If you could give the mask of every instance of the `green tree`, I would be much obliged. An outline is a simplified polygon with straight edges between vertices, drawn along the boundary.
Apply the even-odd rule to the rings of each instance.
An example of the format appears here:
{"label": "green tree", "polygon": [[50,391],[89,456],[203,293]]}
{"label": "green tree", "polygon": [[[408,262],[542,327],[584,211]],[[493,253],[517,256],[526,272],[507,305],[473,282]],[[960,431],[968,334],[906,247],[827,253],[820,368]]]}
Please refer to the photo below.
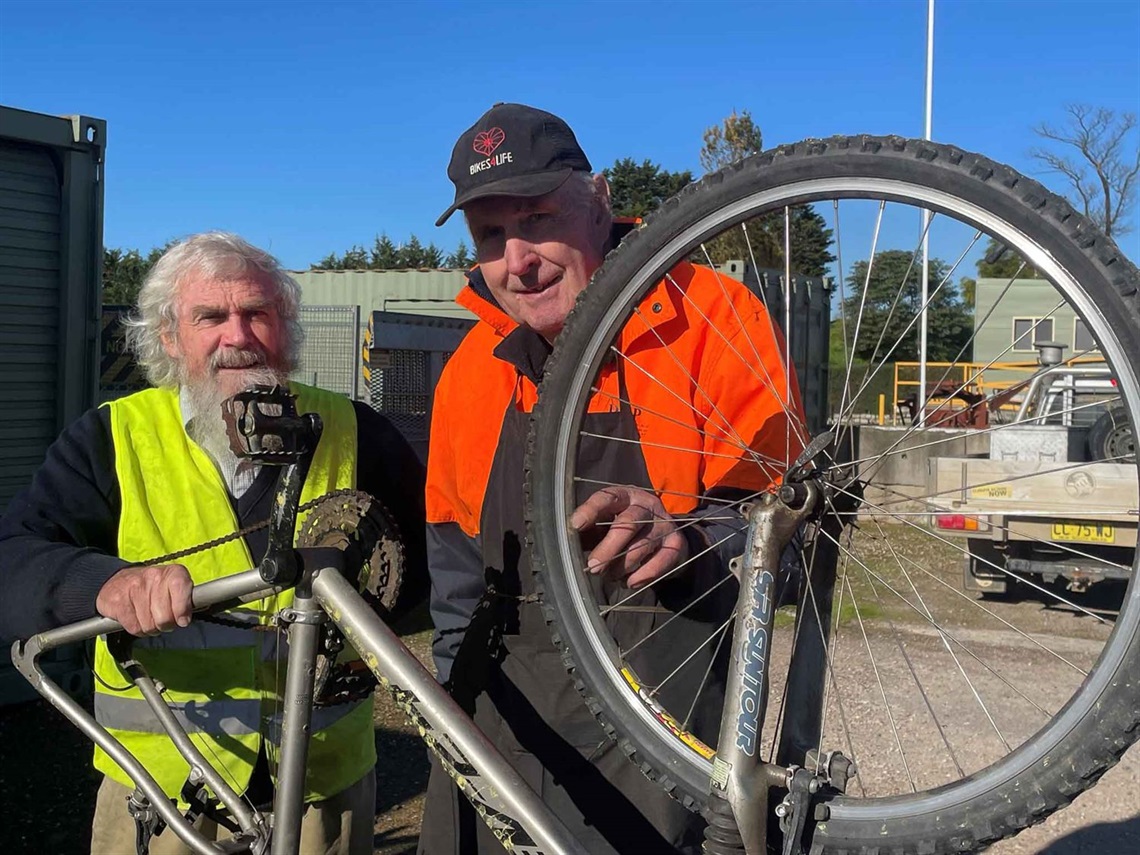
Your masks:
{"label": "green tree", "polygon": [[375,238],[369,262],[369,268],[375,270],[390,269],[398,266],[398,250],[387,234],[383,233]]}
{"label": "green tree", "polygon": [[610,185],[613,213],[620,217],[642,217],[654,210],[664,201],[674,195],[692,181],[692,173],[688,171],[673,173],[646,159],[640,165],[630,158],[616,160],[613,166],[602,171]]}
{"label": "green tree", "polygon": [[397,255],[398,262],[397,266],[401,268],[417,268],[424,266],[422,262],[424,255],[424,248],[417,236],[413,234],[404,244],[400,246]]}
{"label": "green tree", "polygon": [[459,244],[453,252],[447,256],[444,265],[446,268],[457,269],[467,269],[473,264],[475,260],[464,241],[460,240]]}
{"label": "green tree", "polygon": [[[903,250],[887,250],[875,254],[868,279],[868,261],[856,261],[848,278],[849,291],[843,305],[843,317],[847,327],[847,342],[857,360],[915,361],[918,357],[918,323],[914,321],[921,307],[921,261],[916,254]],[[972,317],[955,284],[948,279],[949,268],[941,259],[930,258],[928,273],[928,359],[932,361],[954,361],[973,332]],[[857,322],[859,329],[857,341],[854,336]]]}
{"label": "green tree", "polygon": [[[744,222],[707,242],[705,247],[712,262],[719,263],[733,259],[751,262],[762,268],[784,268],[785,224],[791,247],[791,267],[794,272],[811,276],[823,276],[834,257],[830,252],[833,234],[822,217],[809,205],[791,207],[786,225],[783,211],[776,211]],[[700,162],[706,170],[715,170],[761,151],[764,144],[761,131],[747,110],[737,115],[735,111],[721,123],[704,131]],[[706,261],[702,252],[695,260]]]}
{"label": "green tree", "polygon": [[169,241],[164,247],[151,249],[147,255],[143,256],[138,249],[105,248],[103,258],[102,289],[102,303],[107,304],[133,305],[137,303],[138,294],[147,274],[161,256],[170,245]]}
{"label": "green tree", "polygon": [[341,269],[341,258],[334,253],[330,253],[315,264],[311,266],[311,269],[324,270],[336,270]]}
{"label": "green tree", "polygon": [[371,249],[367,251],[361,246],[354,245],[342,255],[330,253],[310,269],[333,270],[437,269],[445,266],[466,268],[475,261],[466,245],[461,241],[455,252],[445,258],[443,251],[432,242],[425,247],[414,234],[399,247],[385,233],[376,236]]}
{"label": "green tree", "polygon": [[756,124],[747,110],[738,115],[735,110],[721,124],[712,126],[705,130],[703,136],[704,144],[699,156],[702,167],[707,171],[714,171],[724,166],[742,159],[748,155],[762,151],[763,139],[760,127]]}
{"label": "green tree", "polygon": [[976,289],[977,283],[974,278],[964,276],[959,279],[958,289],[964,303],[971,311],[976,305]]}
{"label": "green tree", "polygon": [[423,249],[418,267],[429,269],[438,269],[444,266],[444,259],[443,252],[434,243],[430,243]]}
{"label": "green tree", "polygon": [[1041,278],[1037,270],[1026,262],[1021,256],[996,239],[991,237],[987,243],[983,257],[976,264],[978,278],[1021,279],[1034,279]]}
{"label": "green tree", "polygon": [[369,254],[362,245],[354,245],[340,258],[340,265],[339,269],[348,270],[364,270],[369,268]]}

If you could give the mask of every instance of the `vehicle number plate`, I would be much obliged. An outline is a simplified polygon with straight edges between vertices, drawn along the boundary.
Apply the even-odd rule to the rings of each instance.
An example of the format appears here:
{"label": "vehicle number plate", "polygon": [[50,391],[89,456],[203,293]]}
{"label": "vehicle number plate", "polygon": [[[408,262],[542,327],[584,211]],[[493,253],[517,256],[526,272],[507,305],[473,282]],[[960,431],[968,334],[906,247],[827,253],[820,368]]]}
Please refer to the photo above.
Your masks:
{"label": "vehicle number plate", "polygon": [[1067,521],[1052,523],[1052,538],[1057,541],[1081,542],[1111,544],[1115,543],[1115,526],[1104,524],[1092,524]]}

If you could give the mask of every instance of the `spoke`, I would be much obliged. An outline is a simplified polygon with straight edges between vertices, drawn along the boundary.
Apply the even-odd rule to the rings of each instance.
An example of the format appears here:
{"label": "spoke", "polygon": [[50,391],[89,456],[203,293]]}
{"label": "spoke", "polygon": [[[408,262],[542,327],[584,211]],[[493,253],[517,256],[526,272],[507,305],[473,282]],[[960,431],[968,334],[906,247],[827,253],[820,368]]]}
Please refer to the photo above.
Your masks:
{"label": "spoke", "polygon": [[[784,206],[784,266],[785,272],[783,289],[784,293],[784,331],[784,359],[786,396],[785,400],[790,403],[792,399],[792,373],[790,369],[792,362],[790,349],[791,335],[791,294],[792,288],[790,230],[790,207]],[[789,418],[785,433],[786,445],[785,457],[788,461],[789,467],[792,463],[790,426],[791,422]],[[800,437],[801,445],[806,447],[807,441]]]}
{"label": "spoke", "polygon": [[[694,413],[703,419],[706,417],[695,406],[642,366],[626,355],[622,353],[615,348],[611,347],[611,350],[625,360],[626,363],[636,368],[670,394],[684,405],[689,407]],[[717,411],[736,441],[744,447],[764,473],[775,483],[779,478],[779,474],[773,473],[772,469],[764,464],[760,458],[759,452],[753,451],[736,431],[734,426],[721,414]],[[690,382],[697,383],[690,376]],[[669,352],[671,356],[673,355],[671,349]],[[704,397],[708,398],[707,393]]]}
{"label": "spoke", "polygon": [[718,633],[722,633],[735,619],[735,612],[716,630],[683,661],[663,680],[650,691],[648,693],[650,697],[655,696],[666,684],[674,676],[692,660]]}
{"label": "spoke", "polygon": [[721,626],[720,637],[710,659],[704,675],[694,694],[692,702],[681,724],[681,730],[688,731],[694,713],[699,699],[708,681],[724,641],[728,636],[728,630],[735,615],[735,611],[728,621]]}
{"label": "spoke", "polygon": [[847,395],[851,387],[851,374],[855,355],[858,350],[858,345],[862,321],[864,316],[866,303],[875,256],[875,252],[883,218],[886,202],[881,200],[872,238],[871,249],[868,259],[867,270],[860,300],[859,310],[856,320],[843,388],[840,410],[840,423],[842,431],[842,415],[846,410]]}
{"label": "spoke", "polygon": [[[1094,463],[1085,461],[1052,469],[1019,475],[1012,475],[989,481],[970,484],[913,497],[907,496],[899,491],[891,490],[901,498],[883,502],[875,507],[883,509],[890,505],[900,504],[905,501],[918,502],[924,502],[928,499],[996,485],[1003,485],[1024,479],[1051,475],[1104,463],[1109,463],[1129,460],[1129,455],[1120,455],[1113,458],[1108,458]],[[1017,516],[1015,512],[999,512],[1007,516]]]}
{"label": "spoke", "polygon": [[[868,360],[869,365],[874,363],[882,345],[888,328],[895,312],[906,288],[907,281],[914,267],[924,240],[928,234],[930,226],[935,216],[931,216],[925,225],[920,235],[918,244],[912,253],[906,270],[899,284],[891,306],[881,329],[871,356]],[[901,337],[884,357],[884,362],[896,348],[901,340]],[[909,327],[903,331],[902,338],[909,331]]]}
{"label": "spoke", "polygon": [[[701,594],[684,607],[673,614],[665,621],[640,639],[631,647],[622,651],[623,656],[630,654],[678,617],[693,607],[698,603],[735,577],[730,574],[725,575],[722,579],[710,586]],[[608,614],[618,607],[616,606],[605,609],[603,614]]]}
{"label": "spoke", "polygon": [[1042,708],[1007,679],[984,661],[953,634],[934,620],[927,616],[904,596],[872,570],[855,555],[847,550],[826,532],[821,532],[842,551],[851,555],[852,560],[867,573],[885,587],[906,605],[934,627],[939,633],[952,641],[962,650],[1024,700],[1036,709],[1047,718],[1051,715]]}
{"label": "spoke", "polygon": [[[772,389],[776,388],[772,376],[756,348],[755,343],[747,332],[743,319],[741,318],[734,302],[729,295],[719,272],[715,268],[703,243],[702,249],[708,262],[708,266],[712,269],[727,303],[736,319],[738,327],[749,345],[757,364],[764,373],[764,378],[760,378],[753,369],[753,376],[765,383]],[[807,428],[801,415],[793,413],[790,408],[792,400],[790,385],[791,371],[789,367],[791,363],[785,360],[782,366],[787,383],[786,398],[776,396],[788,419],[789,425],[794,426],[801,442],[806,446],[809,442],[806,436]],[[720,331],[717,325],[711,323],[701,309],[675,281],[670,273],[665,278],[694,309],[711,329],[715,330],[725,344],[737,357],[745,367],[751,369],[750,363],[736,349],[731,340]],[[773,342],[778,340],[775,326],[765,298],[761,296],[760,301],[765,307]],[[762,296],[764,288],[753,255],[753,265]],[[748,250],[752,256],[751,243]]]}
{"label": "spoke", "polygon": [[[875,369],[865,376],[850,405],[853,408],[858,397],[867,389],[874,378],[885,365],[891,356],[903,341],[910,330],[918,321],[929,307],[953,274],[961,260],[961,257],[932,292],[928,295],[927,299],[919,308],[918,312],[911,320]],[[846,418],[849,414],[840,413],[840,419]]]}
{"label": "spoke", "polygon": [[[899,646],[900,652],[922,696],[925,705],[933,721],[959,775],[964,776],[965,772],[960,764],[929,698],[921,683],[910,659],[901,643],[898,632],[877,589],[872,583],[872,589],[880,606],[888,617],[888,622]],[[877,527],[901,572],[913,591],[927,617],[933,619],[933,615],[903,565],[881,525],[876,522]],[[946,639],[939,636],[980,704],[981,698]],[[983,703],[982,708],[989,719],[993,721]]]}
{"label": "spoke", "polygon": [[[1018,268],[1006,284],[996,300],[979,323],[975,324],[975,328],[960,350],[948,366],[940,379],[934,384],[934,388],[938,388],[948,377],[951,370],[966,353],[971,351],[972,346],[978,334],[985,326],[988,321],[1014,284],[1019,275],[1027,264],[1023,259]],[[929,404],[931,398],[926,398],[924,404]]]}
{"label": "spoke", "polygon": [[[748,499],[722,499],[706,494],[695,494],[681,491],[667,490],[657,490],[653,493],[658,496],[673,496],[694,499],[703,502],[727,506],[732,506],[740,504]],[[601,486],[620,487],[628,487],[629,483],[607,481],[599,479],[593,479],[580,476],[573,476],[573,480],[578,483]],[[748,495],[752,498],[760,496],[766,491],[757,491]]]}
{"label": "spoke", "polygon": [[[999,565],[980,556],[975,556],[969,550],[958,545],[929,529],[919,526],[907,519],[899,517],[899,522],[949,546],[961,553],[987,565],[1045,594],[1070,607],[1083,613],[1104,625],[1109,624],[1104,618],[1027,579],[1018,575]],[[886,510],[864,498],[855,496],[847,491],[837,487],[838,491],[858,499],[868,506],[884,512],[888,516],[894,516],[891,512]]]}
{"label": "spoke", "polygon": [[[1034,331],[1039,324],[1045,320],[1052,319],[1054,313],[1065,303],[1064,298],[1050,310],[1048,315],[1039,319],[1025,332],[959,386],[950,394],[951,398],[965,389],[979,378],[987,370],[1000,361],[1002,357],[1009,353],[1020,340]],[[893,450],[899,443],[903,442],[918,429],[926,427],[921,421],[917,422],[912,420],[911,424],[888,450]],[[1060,364],[1069,364],[1072,360],[1068,360]],[[1086,349],[1082,355],[1092,352]],[[1077,355],[1071,358],[1076,359]]]}
{"label": "spoke", "polygon": [[[925,518],[936,515],[960,513],[963,509],[941,504],[929,503],[929,508],[921,511],[888,511],[891,517],[906,517]],[[1109,514],[1122,515],[1137,515],[1140,511],[1133,509],[1122,510],[1118,508],[1102,507],[1089,510],[1064,510],[1064,518],[1077,517],[1087,517],[1098,518]],[[1057,511],[1041,510],[1019,510],[1012,512],[985,511],[976,515],[989,515],[1013,517],[1018,520],[1043,518],[1050,519],[1057,517]],[[912,500],[907,494],[897,489],[879,485],[878,489],[899,497],[899,501]],[[1108,566],[1128,570],[1132,568],[1102,559],[1095,559]],[[995,523],[985,523],[990,527],[1002,531],[1013,532],[1012,528]],[[1062,547],[1062,542],[1038,541]],[[1089,558],[1096,557],[1075,552]]]}
{"label": "spoke", "polygon": [[[1130,571],[1134,568],[1087,553],[1067,544],[1057,541],[1046,540],[1007,525],[1003,525],[992,521],[993,516],[1013,517],[1018,520],[1036,517],[1053,519],[1057,516],[1055,511],[1038,511],[1028,512],[1019,510],[1015,513],[985,513],[991,518],[985,523],[989,527],[1037,543],[1090,560],[1100,565],[1123,571]],[[918,512],[887,512],[890,517],[928,517],[938,515],[942,513],[951,514],[961,510],[934,505],[930,510]],[[1096,519],[1111,514],[1118,514],[1120,509],[1095,509],[1079,511],[1065,511],[1066,518],[1087,516]],[[895,489],[884,487],[878,488],[898,496],[905,497],[905,493]]]}
{"label": "spoke", "polygon": [[[934,440],[915,445],[909,445],[904,448],[899,448],[900,439],[883,452],[842,464],[845,467],[856,466],[866,463],[876,463],[889,456],[903,454],[915,450],[932,447],[950,442],[962,441],[963,435],[950,435]],[[1118,401],[1122,398],[1118,395],[1064,409],[1050,415],[1064,416],[1083,410],[1104,406]],[[968,435],[970,438],[994,433],[1001,430],[1016,429],[1028,422],[1011,422],[996,425],[992,427],[972,429]],[[828,472],[841,464],[833,464],[823,469]]]}
{"label": "spoke", "polygon": [[[835,236],[838,290],[838,304],[843,344],[843,353],[846,364],[846,376],[845,383],[842,389],[838,413],[844,412],[850,388],[849,382],[855,355],[853,347],[849,348],[846,312],[846,305],[844,268],[842,260],[840,219],[839,210],[839,200],[832,200],[834,232]],[[840,424],[840,433],[842,433],[842,425],[841,420],[837,420]]]}
{"label": "spoke", "polygon": [[[933,214],[926,221],[918,244],[911,255],[908,267],[903,276],[872,353],[867,363],[869,369],[873,365],[881,347],[887,329],[905,289],[907,280],[913,267],[920,248],[934,218]],[[859,388],[845,405],[842,400],[836,421],[841,425],[839,434],[841,438],[843,430],[842,425],[849,415],[848,409],[853,410],[859,397],[868,386],[871,380],[880,370],[876,369],[869,374],[865,374]],[[904,330],[899,339],[884,358],[879,367],[885,364],[886,360],[909,331],[911,325],[921,317],[926,306],[923,306],[910,325]],[[868,273],[867,282],[869,287],[870,276],[874,255],[874,245],[871,258],[868,262]],[[856,354],[853,349],[850,355],[849,366],[854,362]],[[850,387],[844,386],[844,400]],[[934,295],[930,295],[927,306],[932,299]],[[842,447],[841,442],[836,442],[837,447]],[[864,291],[864,300],[867,295]]]}
{"label": "spoke", "polygon": [[[639,439],[613,436],[594,433],[586,431],[580,431],[580,435],[605,441],[632,444],[642,447],[656,448],[699,455],[703,458],[719,458],[735,460],[743,460],[742,455],[716,453],[699,449],[649,442]],[[785,462],[754,452],[754,457],[771,463],[778,466],[783,466]]]}
{"label": "spoke", "polygon": [[[670,515],[669,519],[674,522],[693,522],[716,521],[727,522],[740,521],[740,516],[705,516],[701,515],[693,516],[684,516]],[[603,527],[628,525],[628,522],[619,522],[615,520],[608,521],[600,521],[593,523],[593,527]]]}
{"label": "spoke", "polygon": [[[966,601],[1001,623],[1029,642],[1075,671],[1083,677],[1087,677],[1088,672],[1039,641],[1029,634],[1000,616],[995,612],[919,564],[904,554],[901,559]],[[929,611],[916,588],[916,594],[929,614]],[[896,554],[893,546],[887,540],[887,545],[892,554]],[[904,570],[904,574],[913,589],[914,584]]]}
{"label": "spoke", "polygon": [[[993,729],[995,733],[1007,751],[1013,750],[1005,738],[973,682],[968,675],[957,656],[953,651],[945,635],[940,633],[940,638],[944,646],[950,654],[973,695]],[[907,572],[898,559],[894,549],[888,540],[887,545],[899,566],[901,572],[915,594],[927,617],[933,621],[933,615]],[[941,725],[928,701],[927,705],[951,756],[960,775],[964,773],[947,741]],[[876,596],[882,604],[881,598],[876,590]],[[883,527],[878,526],[881,533]],[[923,692],[924,699],[926,699],[925,692]],[[917,683],[917,675],[915,678]]]}
{"label": "spoke", "polygon": [[[599,612],[599,617],[605,617],[610,613],[665,579],[671,576],[704,555],[735,537],[739,533],[733,533],[710,545],[700,552],[680,563],[650,582],[635,590],[615,604],[602,608]],[[713,589],[734,576],[729,574],[707,590],[685,608],[691,608],[693,604],[708,595]],[[661,628],[659,627],[638,642],[638,644],[646,640]],[[581,568],[579,572],[586,573],[586,568]],[[634,645],[631,651],[639,645]],[[616,558],[627,553],[622,553]]]}
{"label": "spoke", "polygon": [[905,756],[895,720],[888,701],[882,679],[863,622],[849,577],[845,577],[845,581],[859,626],[886,711],[899,755],[902,760],[904,767],[912,792],[917,793],[917,788]]}
{"label": "spoke", "polygon": [[[741,441],[736,443],[729,437],[724,435],[716,436],[693,425],[641,405],[636,405],[642,412],[685,428],[700,436],[705,437],[711,440],[731,445],[762,459],[775,460],[775,458],[768,458],[760,455]],[[632,401],[598,388],[595,386],[590,388],[592,393],[630,407],[635,407]]]}

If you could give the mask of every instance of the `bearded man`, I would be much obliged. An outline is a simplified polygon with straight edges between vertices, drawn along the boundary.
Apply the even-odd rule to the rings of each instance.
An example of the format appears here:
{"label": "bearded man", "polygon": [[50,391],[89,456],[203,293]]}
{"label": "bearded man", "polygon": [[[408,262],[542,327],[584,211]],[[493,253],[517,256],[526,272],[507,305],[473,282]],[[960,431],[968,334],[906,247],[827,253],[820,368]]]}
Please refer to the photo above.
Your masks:
{"label": "bearded man", "polygon": [[[119,621],[135,639],[133,653],[166,688],[173,711],[238,793],[257,805],[271,801],[281,719],[279,696],[285,677],[275,632],[263,632],[280,603],[273,597],[228,613],[227,625],[192,620],[191,586],[252,568],[267,546],[266,529],[174,562],[140,567],[148,560],[203,543],[269,518],[278,469],[237,458],[230,448],[220,407],[225,399],[254,384],[289,384],[300,412],[318,412],[325,426],[302,491],[302,501],[345,487],[370,492],[391,511],[404,537],[407,571],[424,580],[424,468],[397,429],[367,406],[317,388],[289,382],[303,336],[299,321],[300,287],[271,255],[228,233],[195,234],[165,251],[141,289],[137,316],[130,321],[127,340],[154,387],[91,410],[61,433],[29,487],[15,497],[0,522],[0,638],[21,638],[98,614]],[[370,701],[316,710],[307,773],[301,850],[323,854],[372,851],[376,759]],[[190,769],[100,639],[95,652],[95,716],[147,767],[167,795],[178,800]],[[96,748],[94,766],[105,775],[96,800],[92,853],[134,853],[137,827],[125,808],[133,782],[105,753]],[[149,841],[152,855],[190,852],[169,830]],[[199,817],[198,829],[214,840],[228,836],[211,818]]]}

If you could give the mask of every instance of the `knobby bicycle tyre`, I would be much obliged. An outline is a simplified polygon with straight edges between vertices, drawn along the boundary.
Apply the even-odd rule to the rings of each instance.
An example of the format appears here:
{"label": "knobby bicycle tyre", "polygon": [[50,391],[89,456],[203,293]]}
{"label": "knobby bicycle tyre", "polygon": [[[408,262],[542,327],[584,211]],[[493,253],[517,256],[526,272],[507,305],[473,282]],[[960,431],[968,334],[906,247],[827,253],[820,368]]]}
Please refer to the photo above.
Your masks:
{"label": "knobby bicycle tyre", "polygon": [[[612,642],[601,638],[599,621],[582,604],[582,548],[566,522],[573,505],[571,486],[576,429],[589,396],[591,380],[615,331],[652,284],[714,234],[753,215],[825,199],[882,198],[947,214],[1013,246],[1053,283],[1061,282],[1077,311],[1094,330],[1113,369],[1132,425],[1140,423],[1140,275],[1114,244],[1065,201],[1007,167],[950,146],[899,138],[858,136],[801,142],[758,154],[704,178],[664,204],[607,259],[573,309],[546,367],[527,451],[527,510],[531,556],[552,634],[577,687],[604,727],[639,767],[692,810],[702,810],[708,800],[710,757],[690,736],[639,701]],[[830,818],[814,827],[812,853],[944,853],[973,851],[1039,821],[1095,783],[1140,735],[1140,598],[1134,556],[1131,576],[1118,618],[1095,663],[1071,698],[1048,722],[1006,756],[951,783],[908,794],[866,798],[840,797],[831,803]]]}

